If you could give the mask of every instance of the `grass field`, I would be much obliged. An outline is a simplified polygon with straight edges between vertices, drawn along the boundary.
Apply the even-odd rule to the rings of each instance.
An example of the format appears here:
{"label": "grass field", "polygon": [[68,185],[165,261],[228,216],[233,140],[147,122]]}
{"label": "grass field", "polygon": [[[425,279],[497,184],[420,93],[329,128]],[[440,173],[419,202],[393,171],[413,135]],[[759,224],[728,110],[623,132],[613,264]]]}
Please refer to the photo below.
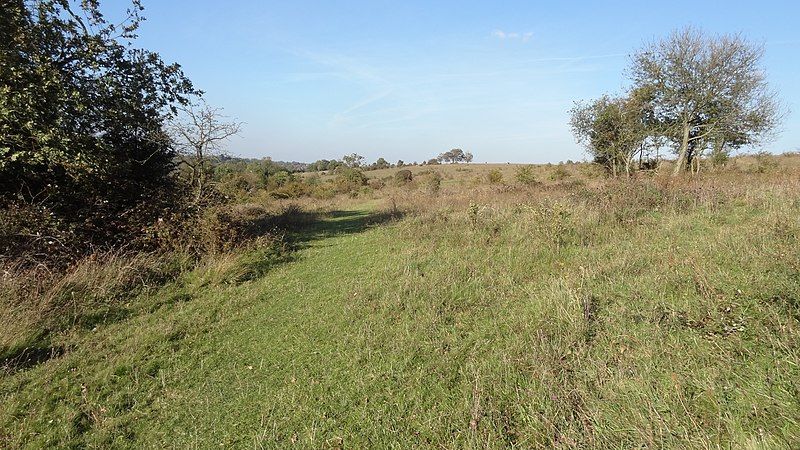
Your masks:
{"label": "grass field", "polygon": [[[799,448],[800,442],[800,175],[796,158],[784,158],[769,171],[747,170],[754,162],[744,159],[741,170],[675,180],[659,177],[619,182],[597,178],[581,164],[565,165],[568,176],[549,177],[556,166],[536,166],[539,183],[524,187],[514,181],[515,165],[465,165],[416,168],[413,186],[392,186],[353,198],[306,202],[322,215],[290,231],[286,249],[254,248],[212,258],[170,280],[125,298],[119,314],[77,323],[32,352],[24,364],[8,364],[0,378],[0,447],[312,448]],[[425,169],[442,173],[441,187],[427,188]],[[493,168],[502,171],[502,182],[489,183],[485,177]],[[371,177],[389,179],[397,169],[370,172]]]}

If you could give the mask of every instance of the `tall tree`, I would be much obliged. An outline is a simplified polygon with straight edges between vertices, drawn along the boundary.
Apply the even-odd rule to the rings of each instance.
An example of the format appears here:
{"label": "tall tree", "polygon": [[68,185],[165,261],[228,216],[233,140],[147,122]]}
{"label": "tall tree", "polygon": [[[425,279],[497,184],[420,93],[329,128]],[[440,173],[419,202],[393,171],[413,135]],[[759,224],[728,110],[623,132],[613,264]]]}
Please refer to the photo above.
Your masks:
{"label": "tall tree", "polygon": [[716,144],[719,150],[759,142],[768,137],[781,118],[780,107],[773,92],[769,89],[760,62],[764,53],[763,46],[750,43],[740,35],[711,36],[693,28],[685,28],[649,45],[634,55],[630,71],[635,86],[652,93],[655,116],[661,124],[660,132],[673,143],[677,156],[675,175],[699,165],[694,161],[709,145]]}

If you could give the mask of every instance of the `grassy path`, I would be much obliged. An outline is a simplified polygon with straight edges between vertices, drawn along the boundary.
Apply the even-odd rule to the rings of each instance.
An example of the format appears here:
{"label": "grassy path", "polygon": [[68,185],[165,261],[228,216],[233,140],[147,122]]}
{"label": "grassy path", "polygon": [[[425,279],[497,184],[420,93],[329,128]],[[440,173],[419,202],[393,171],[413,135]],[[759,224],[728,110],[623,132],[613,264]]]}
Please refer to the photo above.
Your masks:
{"label": "grassy path", "polygon": [[375,378],[394,384],[379,361],[381,354],[370,347],[379,331],[374,321],[368,319],[358,292],[361,285],[378,286],[389,275],[398,245],[392,245],[388,230],[367,226],[380,219],[367,210],[335,212],[332,217],[305,230],[297,238],[300,248],[292,262],[277,266],[258,279],[237,285],[226,285],[218,267],[202,268],[154,295],[155,311],[71,337],[75,350],[32,369],[2,378],[2,438],[11,443],[26,442],[33,445],[76,444],[95,446],[134,444],[208,447],[211,443],[222,446],[266,446],[299,441],[314,445],[333,444],[343,426],[370,428],[382,425],[366,418],[362,402],[368,400],[371,391],[382,391]]}
{"label": "grassy path", "polygon": [[[388,222],[368,209],[338,212],[295,235],[297,250],[287,262],[274,265],[257,251],[201,267],[140,301],[144,312],[128,319],[64,337],[70,350],[63,356],[0,379],[0,442],[9,447],[296,448],[368,448],[641,447],[710,448],[732,442],[749,447],[790,448],[800,441],[796,313],[798,249],[792,236],[775,240],[772,219],[758,211],[733,207],[722,214],[653,215],[638,228],[585,229],[587,244],[565,242],[556,246],[527,227],[537,222],[522,210],[479,216],[476,224],[464,213]],[[234,281],[242,266],[267,268],[243,283]],[[651,226],[664,230],[662,238],[654,241]]]}

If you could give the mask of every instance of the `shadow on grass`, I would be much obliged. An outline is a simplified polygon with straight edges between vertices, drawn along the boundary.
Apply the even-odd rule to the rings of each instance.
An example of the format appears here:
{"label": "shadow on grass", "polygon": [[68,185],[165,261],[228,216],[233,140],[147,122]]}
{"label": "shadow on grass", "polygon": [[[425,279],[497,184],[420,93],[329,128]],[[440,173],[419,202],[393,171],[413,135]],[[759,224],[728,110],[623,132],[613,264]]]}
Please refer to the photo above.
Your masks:
{"label": "shadow on grass", "polygon": [[0,373],[11,373],[31,368],[48,360],[61,356],[66,350],[62,347],[54,347],[43,345],[32,345],[34,346],[23,347],[15,349],[0,349],[3,355],[0,359]]}
{"label": "shadow on grass", "polygon": [[234,282],[239,283],[255,280],[262,277],[278,266],[297,260],[299,250],[309,247],[313,242],[340,235],[360,233],[368,228],[401,218],[401,213],[379,212],[372,212],[360,210],[337,210],[325,213],[316,213],[299,210],[288,210],[282,214],[269,219],[270,225],[261,228],[282,231],[283,237],[279,247],[264,246],[251,251],[243,255],[239,266],[235,269]]}
{"label": "shadow on grass", "polygon": [[360,210],[336,210],[321,215],[314,220],[296,228],[287,230],[287,238],[290,244],[296,248],[303,248],[316,241],[340,235],[355,234],[365,231],[369,228],[390,222],[402,218],[402,212],[372,212]]}

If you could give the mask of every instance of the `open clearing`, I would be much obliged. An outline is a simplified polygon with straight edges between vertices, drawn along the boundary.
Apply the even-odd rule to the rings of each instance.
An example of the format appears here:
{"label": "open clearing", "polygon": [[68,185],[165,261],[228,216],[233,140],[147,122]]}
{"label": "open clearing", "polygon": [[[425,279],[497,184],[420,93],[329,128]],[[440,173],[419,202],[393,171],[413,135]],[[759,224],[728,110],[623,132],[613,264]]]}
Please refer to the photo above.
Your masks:
{"label": "open clearing", "polygon": [[[389,187],[366,198],[332,202],[324,213],[289,235],[290,249],[279,254],[257,248],[214,258],[161,287],[148,290],[128,301],[120,318],[79,326],[52,338],[38,363],[8,368],[0,380],[0,442],[9,447],[251,447],[344,448],[659,447],[733,447],[796,448],[800,443],[800,354],[799,185],[791,157],[781,174],[709,175],[680,188],[659,182],[551,181],[532,187],[475,182],[477,166],[446,167],[441,192],[428,194],[422,187]],[[543,175],[554,168],[537,167]]]}

